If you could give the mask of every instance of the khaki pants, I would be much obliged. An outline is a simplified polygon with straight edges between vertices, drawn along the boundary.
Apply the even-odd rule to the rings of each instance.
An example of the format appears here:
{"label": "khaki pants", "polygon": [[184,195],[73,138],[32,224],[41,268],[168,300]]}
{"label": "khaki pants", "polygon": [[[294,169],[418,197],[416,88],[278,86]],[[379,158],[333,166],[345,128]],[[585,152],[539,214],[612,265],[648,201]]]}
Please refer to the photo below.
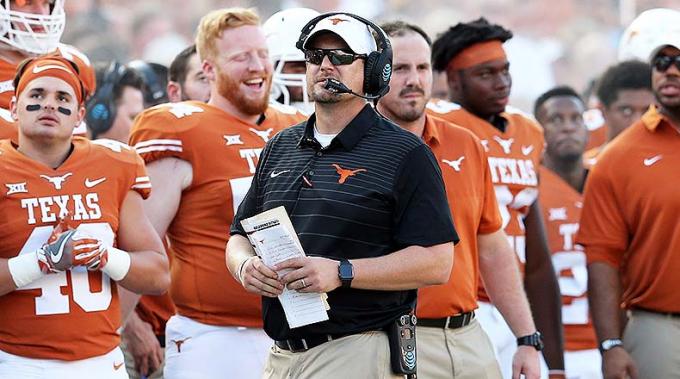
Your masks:
{"label": "khaki pants", "polygon": [[493,347],[488,337],[479,324],[477,320],[473,320],[469,325],[458,329],[448,329],[428,327],[417,327],[416,333],[417,339],[418,377],[422,379],[498,379],[502,378],[499,366],[494,353]]}
{"label": "khaki pants", "polygon": [[[141,379],[140,373],[136,370],[135,363],[134,359],[132,355],[127,349],[124,342],[121,341],[120,347],[124,355],[125,365],[130,379]],[[158,369],[149,376],[145,377],[148,379],[163,379],[163,375],[164,360]]]}
{"label": "khaki pants", "polygon": [[662,378],[667,379],[680,378],[680,319],[649,312],[636,310],[631,312],[624,335],[624,347],[631,355],[639,371],[640,379],[653,379]]}
{"label": "khaki pants", "polygon": [[390,364],[388,339],[386,333],[374,331],[349,336],[328,342],[304,352],[296,353],[281,349],[274,345],[271,349],[264,371],[263,378],[270,379],[345,379],[350,378],[373,379],[404,378],[392,373]]}

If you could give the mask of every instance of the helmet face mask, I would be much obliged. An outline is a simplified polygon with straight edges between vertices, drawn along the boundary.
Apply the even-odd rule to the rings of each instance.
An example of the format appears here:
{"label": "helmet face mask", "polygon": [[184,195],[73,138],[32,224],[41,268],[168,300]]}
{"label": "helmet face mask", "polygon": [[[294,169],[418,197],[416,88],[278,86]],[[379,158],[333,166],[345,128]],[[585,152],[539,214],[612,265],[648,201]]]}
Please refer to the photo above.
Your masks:
{"label": "helmet face mask", "polygon": [[10,0],[5,0],[0,3],[0,42],[4,43],[12,49],[22,51],[29,54],[35,55],[49,53],[56,49],[64,30],[65,23],[64,0],[56,0],[50,6],[50,14],[46,15],[42,15],[12,10],[10,6]]}
{"label": "helmet face mask", "polygon": [[306,75],[302,73],[288,73],[284,72],[287,63],[305,63],[304,55],[295,45],[303,26],[310,20],[320,14],[313,10],[305,8],[294,8],[281,11],[270,17],[263,25],[269,51],[269,55],[274,65],[271,94],[270,98],[283,104],[292,106],[305,113],[313,113],[313,104],[309,100],[307,89]]}

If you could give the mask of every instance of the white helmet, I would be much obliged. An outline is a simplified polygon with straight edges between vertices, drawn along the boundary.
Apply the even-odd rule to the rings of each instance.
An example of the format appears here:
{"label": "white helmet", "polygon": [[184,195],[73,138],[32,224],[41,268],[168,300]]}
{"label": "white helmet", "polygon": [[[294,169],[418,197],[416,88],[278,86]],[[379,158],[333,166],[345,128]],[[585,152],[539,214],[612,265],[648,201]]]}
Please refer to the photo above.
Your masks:
{"label": "white helmet", "polygon": [[[301,33],[302,28],[312,19],[321,13],[307,8],[291,8],[276,13],[269,18],[263,25],[270,58],[274,65],[271,94],[272,99],[283,98],[282,103],[286,105],[291,105],[307,113],[313,110],[313,106],[308,97],[306,78],[304,74],[283,73],[282,71],[286,62],[305,62],[304,54],[295,46]],[[288,87],[302,87],[302,101],[292,102]]]}
{"label": "white helmet", "polygon": [[638,15],[625,30],[619,42],[618,59],[620,61],[635,59],[648,62],[653,51],[658,45],[657,40],[669,34],[673,31],[677,34],[680,29],[680,11],[664,8],[657,8],[645,11]]}
{"label": "white helmet", "polygon": [[16,50],[20,50],[30,54],[43,54],[52,52],[57,48],[59,41],[64,30],[65,23],[64,0],[52,0],[50,6],[50,14],[46,15],[41,15],[17,11],[10,9],[10,0],[4,0],[0,2],[0,42],[5,44]]}

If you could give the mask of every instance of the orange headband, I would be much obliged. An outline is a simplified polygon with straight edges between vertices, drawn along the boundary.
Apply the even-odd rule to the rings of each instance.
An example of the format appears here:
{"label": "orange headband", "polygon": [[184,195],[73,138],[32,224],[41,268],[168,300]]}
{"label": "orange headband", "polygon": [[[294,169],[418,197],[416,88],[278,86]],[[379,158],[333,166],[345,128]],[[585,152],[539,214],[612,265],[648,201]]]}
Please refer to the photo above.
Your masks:
{"label": "orange headband", "polygon": [[489,61],[499,59],[506,59],[506,55],[500,40],[492,40],[474,44],[466,48],[452,58],[448,65],[448,69],[459,70],[471,67]]}
{"label": "orange headband", "polygon": [[24,67],[15,90],[15,94],[17,98],[30,82],[37,78],[46,76],[60,79],[64,81],[72,87],[74,91],[79,105],[83,100],[83,88],[77,72],[68,60],[60,57],[51,56],[37,58],[30,62]]}

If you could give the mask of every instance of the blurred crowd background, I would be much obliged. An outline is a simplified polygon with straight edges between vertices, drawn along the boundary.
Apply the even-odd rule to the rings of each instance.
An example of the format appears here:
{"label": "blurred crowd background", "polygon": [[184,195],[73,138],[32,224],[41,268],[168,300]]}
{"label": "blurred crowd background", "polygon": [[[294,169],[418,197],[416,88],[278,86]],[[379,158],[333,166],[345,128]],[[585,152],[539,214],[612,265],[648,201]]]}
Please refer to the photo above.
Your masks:
{"label": "blurred crowd background", "polygon": [[460,21],[469,21],[482,16],[513,31],[516,36],[506,44],[514,80],[511,103],[524,110],[528,110],[536,97],[556,84],[569,84],[582,91],[586,91],[590,82],[616,60],[616,51],[621,33],[636,15],[645,10],[660,7],[680,9],[680,0],[458,0],[237,0],[79,0],[66,2],[67,22],[63,42],[75,45],[95,61],[140,59],[168,65],[174,56],[193,40],[195,28],[201,16],[213,9],[232,6],[251,6],[257,8],[263,21],[281,9],[303,6],[323,12],[337,10],[352,12],[377,21],[400,19],[417,23],[433,36]]}

